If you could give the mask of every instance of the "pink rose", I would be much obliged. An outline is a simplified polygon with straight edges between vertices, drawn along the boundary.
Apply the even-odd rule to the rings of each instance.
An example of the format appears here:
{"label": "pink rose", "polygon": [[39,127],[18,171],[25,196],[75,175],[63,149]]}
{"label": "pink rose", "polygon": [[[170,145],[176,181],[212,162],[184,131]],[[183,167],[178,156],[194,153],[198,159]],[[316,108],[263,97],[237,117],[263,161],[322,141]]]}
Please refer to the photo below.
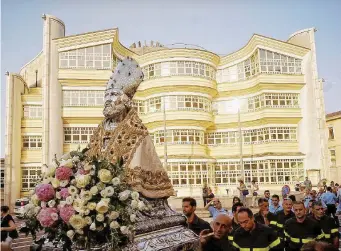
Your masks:
{"label": "pink rose", "polygon": [[54,223],[56,221],[52,218],[51,214],[55,213],[56,215],[57,213],[57,209],[55,208],[51,208],[45,207],[47,208],[42,208],[37,216],[37,218],[42,226],[45,227],[51,227]]}
{"label": "pink rose", "polygon": [[58,180],[69,180],[70,176],[74,175],[73,174],[73,172],[70,168],[66,167],[60,167],[56,169],[55,175]]}
{"label": "pink rose", "polygon": [[67,222],[68,224],[70,217],[71,219],[71,216],[75,214],[75,211],[71,205],[65,205],[65,206],[60,208],[60,216],[66,224]]}
{"label": "pink rose", "polygon": [[68,188],[62,188],[60,192],[61,197],[64,199],[65,199],[70,195],[68,191]]}
{"label": "pink rose", "polygon": [[54,198],[55,194],[55,191],[52,185],[50,184],[41,184],[36,187],[36,194],[39,200],[41,201],[45,201],[45,202],[50,200]]}

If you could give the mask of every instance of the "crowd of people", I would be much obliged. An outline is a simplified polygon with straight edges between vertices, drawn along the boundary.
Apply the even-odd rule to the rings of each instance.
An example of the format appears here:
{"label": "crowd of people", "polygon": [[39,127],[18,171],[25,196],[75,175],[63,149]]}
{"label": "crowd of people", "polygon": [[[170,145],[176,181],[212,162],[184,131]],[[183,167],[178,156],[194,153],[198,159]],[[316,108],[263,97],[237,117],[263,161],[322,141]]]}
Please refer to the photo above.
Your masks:
{"label": "crowd of people", "polygon": [[[251,192],[252,198],[252,204],[249,208],[246,204],[245,194],[241,194],[240,198],[234,196],[231,211],[223,207],[222,202],[219,198],[212,196],[205,204],[205,209],[209,211],[213,221],[210,223],[200,218],[195,214],[197,203],[195,199],[190,197],[184,198],[182,202],[183,212],[187,219],[188,227],[200,236],[201,249],[204,251],[226,251],[230,250],[251,251],[281,250],[292,251],[297,251],[301,250],[308,251],[312,250],[325,251],[337,251],[339,247],[339,224],[336,211],[340,208],[341,196],[341,189],[338,184],[330,183],[334,186],[324,186],[317,192],[306,180],[306,192],[303,200],[296,200],[296,196],[287,194],[282,197],[275,194],[271,195],[269,190],[265,190],[262,196],[259,195],[259,188],[255,182],[252,186]],[[250,208],[257,208],[258,212],[254,213]],[[240,192],[244,189],[242,182],[240,186]]]}

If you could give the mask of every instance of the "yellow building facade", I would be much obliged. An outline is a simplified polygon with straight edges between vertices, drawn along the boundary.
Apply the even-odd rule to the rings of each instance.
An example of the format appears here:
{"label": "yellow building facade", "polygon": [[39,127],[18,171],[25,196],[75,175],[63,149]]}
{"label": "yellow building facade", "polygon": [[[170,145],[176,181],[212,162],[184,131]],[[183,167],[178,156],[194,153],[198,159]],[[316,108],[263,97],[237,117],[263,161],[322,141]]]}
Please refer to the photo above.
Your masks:
{"label": "yellow building facade", "polygon": [[340,184],[341,180],[341,111],[336,112],[332,113],[326,115],[327,128],[328,132],[328,146],[330,153],[330,180]]}
{"label": "yellow building facade", "polygon": [[243,169],[246,182],[256,180],[264,187],[276,187],[293,184],[307,175],[316,183],[323,177],[329,177],[329,161],[322,84],[318,79],[315,48],[314,29],[306,29],[293,34],[286,42],[255,34],[240,50],[225,56],[219,56],[213,52],[197,48],[168,48],[153,42],[148,45],[134,44],[128,48],[120,43],[118,28],[70,36],[65,36],[65,24],[56,17],[44,15],[43,47],[41,52],[17,73],[7,73],[7,108],[5,159],[6,178],[5,196],[12,201],[33,188],[35,181],[42,171],[42,164],[49,164],[54,157],[86,145],[94,129],[102,119],[103,96],[107,81],[118,60],[128,56],[135,58],[143,69],[145,78],[134,98],[134,104],[142,120],[149,130],[161,160],[167,163],[166,168],[178,195],[200,195],[202,185],[206,183],[215,188],[216,193],[226,193],[224,189],[235,187]]}

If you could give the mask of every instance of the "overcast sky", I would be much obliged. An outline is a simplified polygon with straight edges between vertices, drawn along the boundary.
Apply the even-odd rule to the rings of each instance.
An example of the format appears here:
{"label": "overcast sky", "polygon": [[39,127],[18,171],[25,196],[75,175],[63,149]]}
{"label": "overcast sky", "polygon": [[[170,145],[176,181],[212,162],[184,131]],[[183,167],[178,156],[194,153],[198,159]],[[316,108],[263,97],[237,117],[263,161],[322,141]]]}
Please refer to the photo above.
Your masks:
{"label": "overcast sky", "polygon": [[341,20],[341,0],[288,0],[284,1],[276,0],[222,0],[218,1],[212,0],[157,0],[126,0],[122,1],[108,0],[67,0],[61,1],[53,0],[1,0],[1,134],[1,148],[0,157],[4,157],[5,109],[5,71],[18,72],[22,66],[35,57],[42,50],[42,20],[40,16],[44,13],[53,15],[63,20],[66,25],[66,35],[70,35],[111,28],[118,27],[122,44],[129,46],[134,42],[148,40],[158,41],[165,45],[175,43],[184,43],[198,45],[218,54],[227,54],[237,50],[244,46],[254,33],[286,41],[291,34],[299,30],[316,26],[317,63],[320,77],[326,80],[325,96],[326,112],[333,112],[341,109],[341,32],[340,28]]}

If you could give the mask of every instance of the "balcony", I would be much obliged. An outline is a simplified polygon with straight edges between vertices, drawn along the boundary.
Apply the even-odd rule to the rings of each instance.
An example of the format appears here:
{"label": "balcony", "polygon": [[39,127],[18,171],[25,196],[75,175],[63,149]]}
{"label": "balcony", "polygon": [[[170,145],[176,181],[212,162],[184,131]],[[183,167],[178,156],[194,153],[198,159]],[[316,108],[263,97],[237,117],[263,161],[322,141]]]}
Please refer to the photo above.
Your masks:
{"label": "balcony", "polygon": [[[299,142],[293,142],[279,141],[277,142],[266,142],[259,144],[243,144],[243,148],[242,150],[244,156],[250,156],[263,154],[271,152],[272,153],[279,153],[277,154],[286,153],[291,153],[296,154],[299,150]],[[232,157],[237,159],[240,154],[240,149],[238,143],[236,144],[222,145],[209,145],[208,148],[209,155],[214,158],[227,158]]]}
{"label": "balcony", "polygon": [[40,163],[42,160],[42,150],[38,148],[36,149],[25,149],[21,150],[21,163],[25,163],[36,162]]}
{"label": "balcony", "polygon": [[65,107],[65,105],[62,109],[62,117],[66,118],[68,117],[75,118],[94,117],[101,118],[103,117],[102,110],[103,112],[103,107],[101,106],[96,107],[82,106],[75,106]]}
{"label": "balcony", "polygon": [[[192,144],[177,144],[167,143],[167,155],[170,156],[179,156],[187,155],[192,158],[199,157],[208,156],[208,152],[207,147],[206,145]],[[159,157],[160,156],[164,156],[164,145],[162,144],[158,144],[154,146]]]}
{"label": "balcony", "polygon": [[[167,111],[166,116],[167,126],[200,126],[206,128],[213,124],[213,113],[209,112],[190,110],[178,110],[174,111]],[[157,127],[163,126],[164,116],[163,111],[158,111],[158,112],[143,114],[139,115],[145,125],[150,129]]]}

